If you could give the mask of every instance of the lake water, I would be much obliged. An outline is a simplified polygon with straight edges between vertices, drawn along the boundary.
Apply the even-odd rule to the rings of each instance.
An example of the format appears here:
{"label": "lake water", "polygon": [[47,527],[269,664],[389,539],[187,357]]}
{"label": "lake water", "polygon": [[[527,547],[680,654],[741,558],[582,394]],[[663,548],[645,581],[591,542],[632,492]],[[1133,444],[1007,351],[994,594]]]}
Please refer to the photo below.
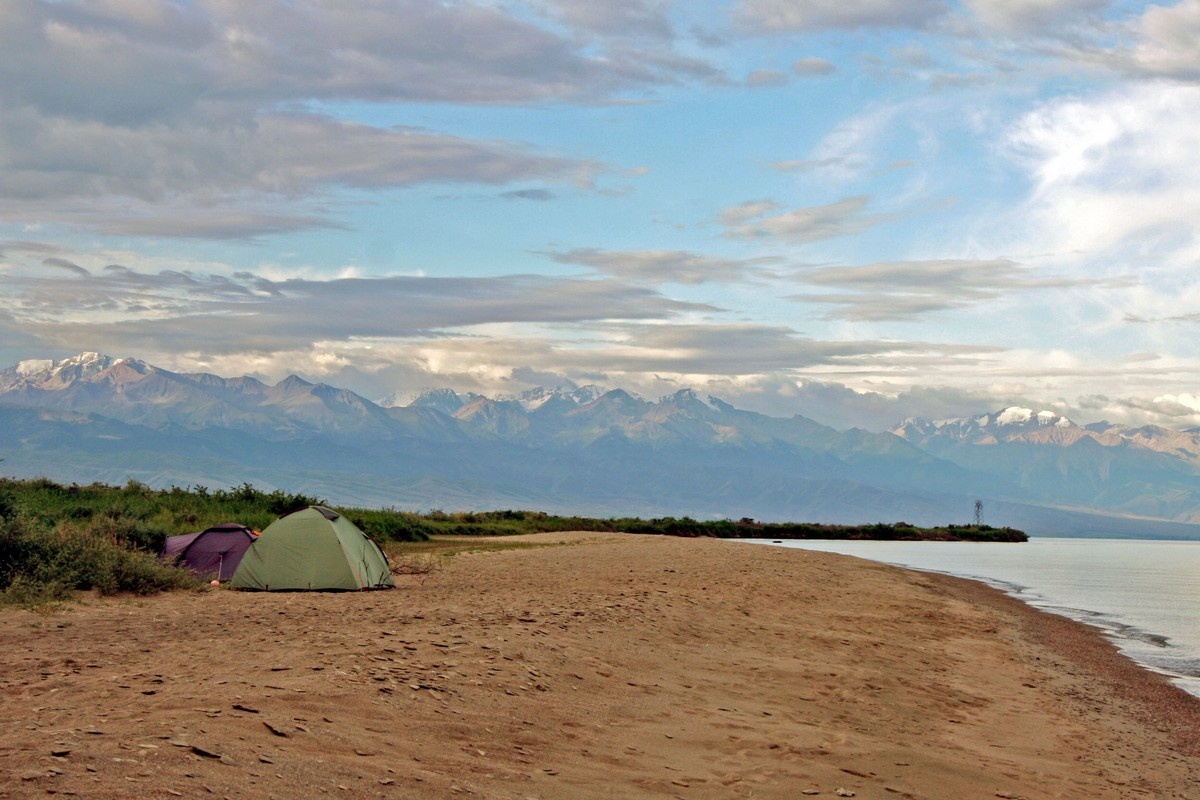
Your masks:
{"label": "lake water", "polygon": [[1150,669],[1165,674],[1187,691],[1200,697],[1200,541],[1127,540],[1035,537],[1024,543],[913,542],[752,540],[761,543],[845,554],[906,567],[978,579],[1036,606],[1101,628],[1130,657]]}

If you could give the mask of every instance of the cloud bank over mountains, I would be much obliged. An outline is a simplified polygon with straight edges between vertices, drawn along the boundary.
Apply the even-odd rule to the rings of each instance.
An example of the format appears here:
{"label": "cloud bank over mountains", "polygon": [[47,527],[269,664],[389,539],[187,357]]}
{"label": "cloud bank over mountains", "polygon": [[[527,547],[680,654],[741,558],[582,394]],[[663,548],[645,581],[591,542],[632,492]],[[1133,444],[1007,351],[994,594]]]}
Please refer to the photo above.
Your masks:
{"label": "cloud bank over mountains", "polygon": [[1096,0],[844,0],[840,2],[619,0],[287,2],[12,0],[0,17],[0,364],[37,354],[56,359],[84,350],[137,354],[174,369],[253,375],[273,382],[292,372],[375,396],[436,386],[512,394],[537,385],[618,384],[654,397],[694,385],[761,412],[788,415],[804,405],[828,425],[879,430],[922,406],[954,415],[1013,405],[1051,408],[1081,421],[1151,421],[1178,428],[1200,425],[1200,359],[1194,347],[1200,308],[1200,132],[1200,0],[1158,4]]}

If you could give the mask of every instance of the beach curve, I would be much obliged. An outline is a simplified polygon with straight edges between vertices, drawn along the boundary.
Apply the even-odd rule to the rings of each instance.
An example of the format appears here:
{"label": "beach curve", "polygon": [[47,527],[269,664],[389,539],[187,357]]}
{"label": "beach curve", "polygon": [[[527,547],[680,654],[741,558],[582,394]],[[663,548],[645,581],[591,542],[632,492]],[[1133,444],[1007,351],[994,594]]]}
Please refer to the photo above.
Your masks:
{"label": "beach curve", "polygon": [[518,538],[544,547],[460,553],[425,575],[397,575],[397,590],[356,594],[252,593],[220,589],[136,598],[93,599],[55,614],[0,612],[0,715],[0,796],[18,798],[74,793],[86,797],[227,797],[775,798],[855,796],[862,798],[1183,798],[1200,796],[1200,701],[1123,657],[1098,631],[1023,604],[984,584],[822,553],[714,540],[631,535],[543,534]]}

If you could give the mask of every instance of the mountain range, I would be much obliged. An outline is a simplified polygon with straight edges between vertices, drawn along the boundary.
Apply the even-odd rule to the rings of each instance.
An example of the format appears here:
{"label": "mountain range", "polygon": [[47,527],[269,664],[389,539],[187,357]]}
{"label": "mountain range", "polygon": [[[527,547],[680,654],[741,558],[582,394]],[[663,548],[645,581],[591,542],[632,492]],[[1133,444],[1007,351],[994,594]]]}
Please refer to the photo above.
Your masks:
{"label": "mountain range", "polygon": [[593,516],[667,516],[850,523],[904,521],[921,525],[971,522],[977,500],[988,524],[1016,526],[1036,535],[1150,536],[1200,538],[1200,432],[1099,424],[1081,426],[1051,412],[1014,408],[953,420],[908,419],[887,432],[839,431],[799,415],[781,419],[738,409],[717,398],[686,389],[654,401],[597,387],[539,389],[499,399],[438,388],[399,405],[291,376],[272,386],[253,378],[170,372],[137,359],[85,353],[62,361],[26,360],[0,372],[0,470],[15,477],[43,476],[61,482],[141,482],[154,487],[229,487],[243,484],[315,495],[337,504],[454,511],[514,508]]}

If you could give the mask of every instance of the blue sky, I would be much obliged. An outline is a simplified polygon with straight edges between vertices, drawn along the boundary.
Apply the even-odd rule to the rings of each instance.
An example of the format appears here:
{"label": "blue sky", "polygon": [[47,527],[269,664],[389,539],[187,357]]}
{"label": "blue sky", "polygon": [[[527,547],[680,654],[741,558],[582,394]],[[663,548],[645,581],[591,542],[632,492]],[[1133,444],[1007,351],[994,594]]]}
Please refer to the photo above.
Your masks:
{"label": "blue sky", "polygon": [[269,1],[7,0],[0,32],[0,365],[90,351],[141,358],[164,368],[279,380],[291,373],[349,388],[373,399],[443,386],[497,396],[544,385],[621,387],[652,399],[688,386],[758,412],[882,430],[907,416],[954,417],[1017,404],[1064,413],[1076,420],[1200,427],[1200,277],[1200,0],[1161,5],[1097,0],[824,0],[428,2],[413,0]]}

